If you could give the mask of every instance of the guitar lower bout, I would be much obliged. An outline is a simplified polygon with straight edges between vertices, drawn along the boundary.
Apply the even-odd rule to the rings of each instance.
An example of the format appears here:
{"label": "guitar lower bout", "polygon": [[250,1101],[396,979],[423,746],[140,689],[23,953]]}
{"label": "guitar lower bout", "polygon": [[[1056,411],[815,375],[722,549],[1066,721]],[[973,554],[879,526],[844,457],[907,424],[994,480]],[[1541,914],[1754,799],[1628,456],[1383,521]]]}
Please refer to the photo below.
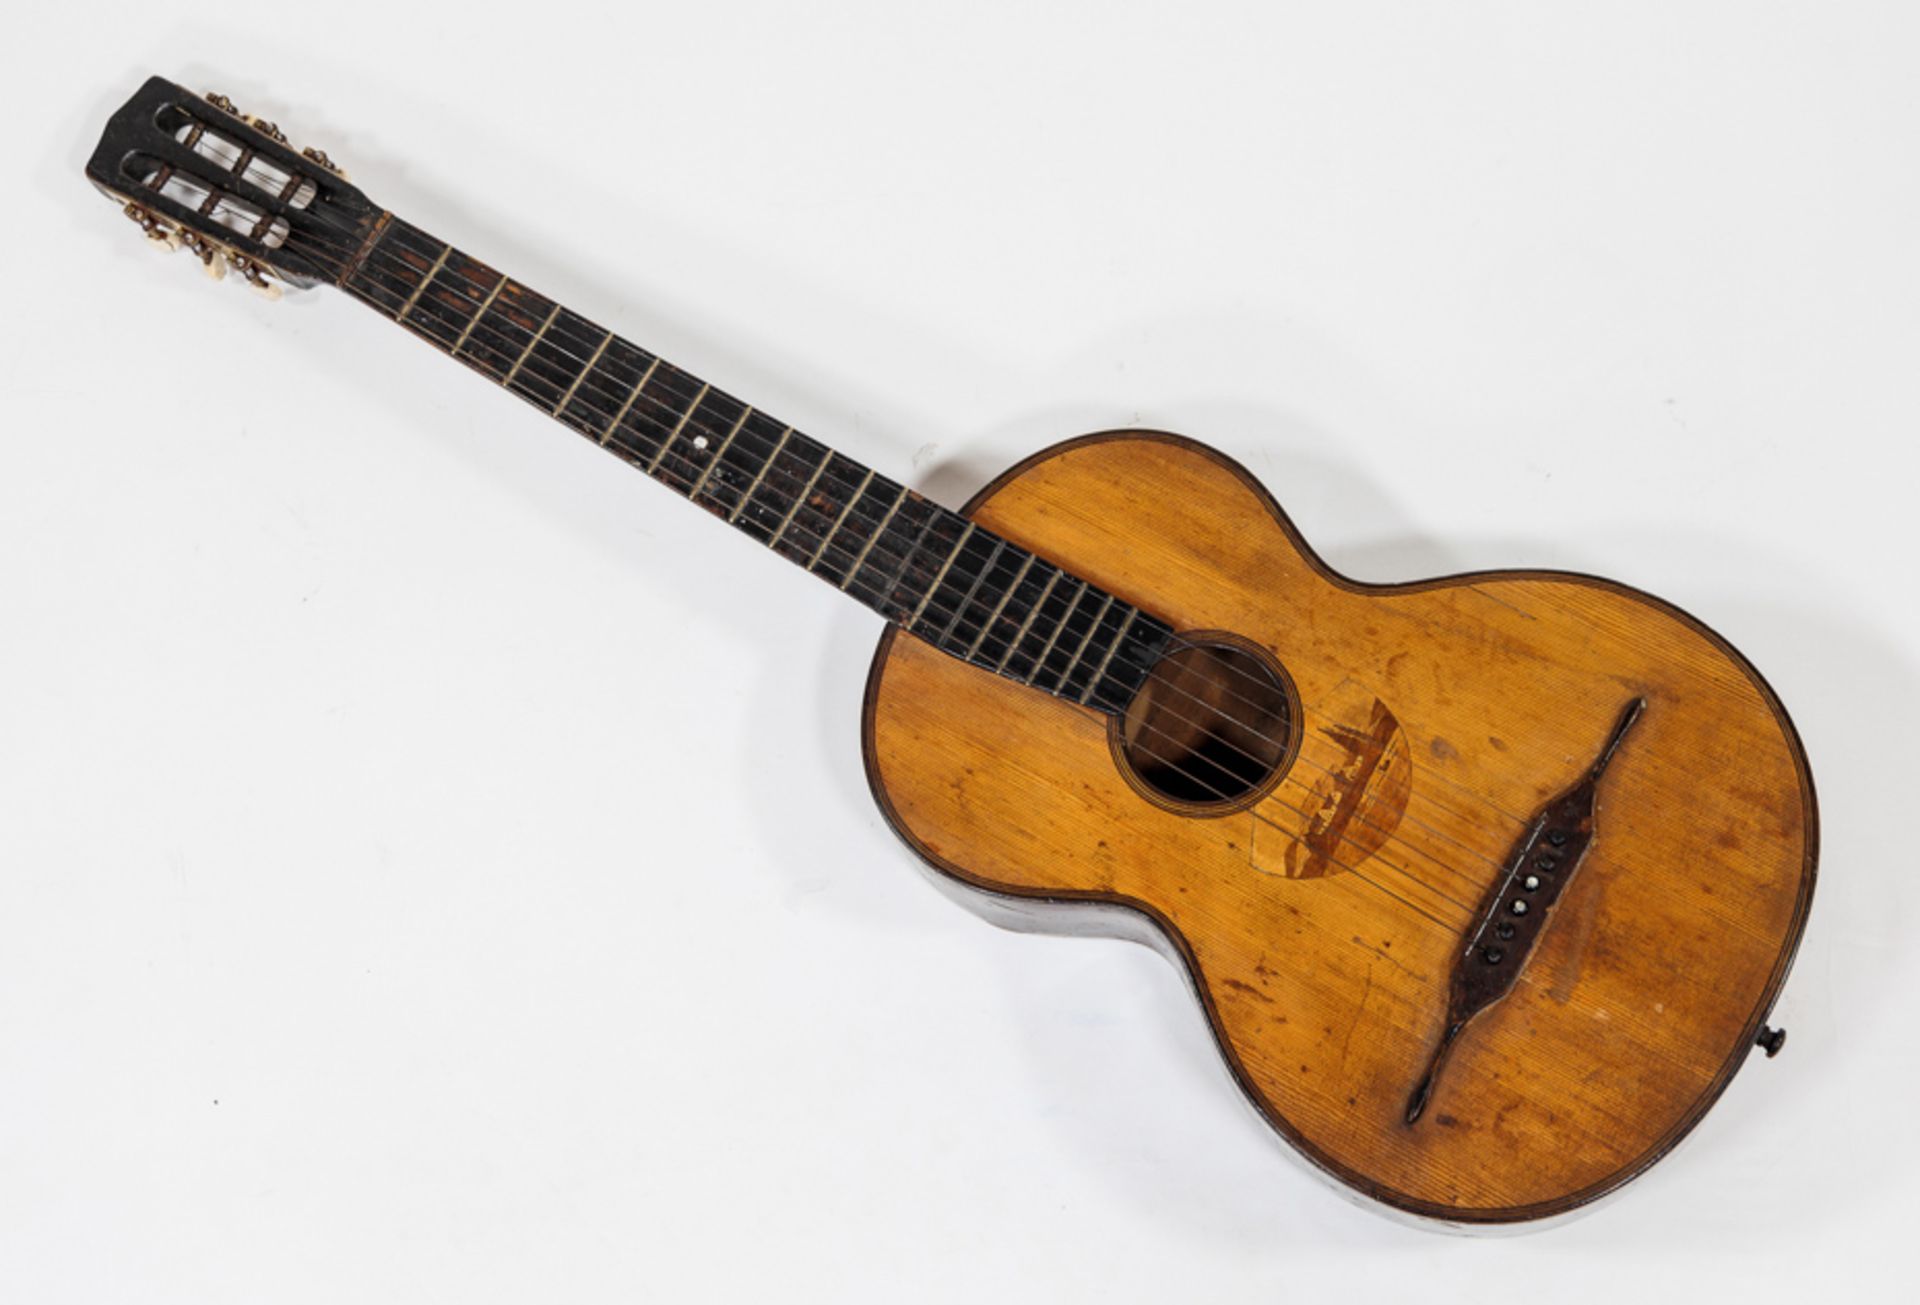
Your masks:
{"label": "guitar lower bout", "polygon": [[871,787],[890,824],[946,885],[1013,927],[1125,934],[1157,943],[1186,970],[1231,1074],[1260,1115],[1309,1162],[1361,1199],[1449,1226],[1508,1224],[1568,1215],[1642,1174],[1696,1124],[1746,1058],[1787,976],[1816,880],[1817,818],[1810,772],[1786,711],[1744,657],[1694,618],[1631,588],[1589,576],[1516,570],[1376,587],[1328,569],[1247,471],[1205,446],[1163,433],[1117,432],[1068,441],[1013,467],[966,506],[968,518],[1169,622],[1181,633],[1124,714],[1105,714],[980,671],[891,628],[876,651],[863,714],[863,746]]}

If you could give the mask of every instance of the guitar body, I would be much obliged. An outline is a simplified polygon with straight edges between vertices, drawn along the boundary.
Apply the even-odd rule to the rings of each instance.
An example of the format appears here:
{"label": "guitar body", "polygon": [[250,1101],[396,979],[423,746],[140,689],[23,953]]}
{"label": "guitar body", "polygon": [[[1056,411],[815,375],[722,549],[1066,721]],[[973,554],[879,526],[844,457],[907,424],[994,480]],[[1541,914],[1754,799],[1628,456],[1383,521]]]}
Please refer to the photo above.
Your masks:
{"label": "guitar body", "polygon": [[[1486,573],[1403,585],[1362,585],[1331,572],[1246,471],[1203,446],[1168,435],[1123,432],[1064,443],[1010,470],[965,509],[973,521],[1189,631],[1214,631],[1272,658],[1290,697],[1288,750],[1272,776],[1235,804],[1184,801],[1143,781],[1126,748],[1128,723],[985,673],[889,629],[870,678],[862,733],[872,789],[897,833],[939,873],[1009,921],[1075,931],[1150,931],[1185,967],[1233,1077],[1262,1116],[1312,1163],[1362,1198],[1449,1224],[1502,1223],[1561,1215],[1612,1191],[1662,1157],[1701,1117],[1749,1054],[1789,968],[1813,893],[1817,829],[1811,776],[1792,724],[1765,682],[1725,641],[1677,609],[1611,581],[1549,572]],[[1627,703],[1645,704],[1598,781],[1592,838],[1509,989],[1466,1021],[1412,1123],[1408,1096],[1431,1066],[1448,1022],[1449,989],[1477,922],[1513,904],[1498,899],[1501,877],[1535,817],[1588,771]]]}

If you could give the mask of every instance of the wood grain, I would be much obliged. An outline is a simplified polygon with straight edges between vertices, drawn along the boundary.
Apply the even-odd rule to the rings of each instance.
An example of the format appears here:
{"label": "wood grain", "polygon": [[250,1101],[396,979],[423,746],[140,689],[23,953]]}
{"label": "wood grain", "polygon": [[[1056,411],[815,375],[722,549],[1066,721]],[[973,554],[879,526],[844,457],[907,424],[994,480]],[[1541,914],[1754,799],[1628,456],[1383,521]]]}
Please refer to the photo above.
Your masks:
{"label": "wood grain", "polygon": [[[1131,906],[1162,928],[1190,969],[1217,1040],[1241,1086],[1271,1124],[1310,1160],[1364,1195],[1412,1213],[1468,1223],[1558,1215],[1613,1190],[1665,1154],[1704,1113],[1742,1062],[1786,975],[1815,884],[1816,814],[1810,776],[1792,725],[1762,678],[1723,640],[1676,608],[1608,580],[1550,572],[1479,574],[1390,587],[1358,584],[1326,568],[1246,471],[1206,447],[1165,434],[1122,432],[1070,441],[1012,469],[966,508],[970,517],[1186,630],[1228,630],[1273,653],[1294,683],[1302,713],[1299,752],[1280,783],[1246,811],[1207,815],[1151,801],[1122,770],[1113,719],[998,679],[890,631],[876,655],[863,725],[869,779],[895,830],[940,873],[994,894]],[[1624,704],[1641,695],[1649,707],[1601,785],[1596,839],[1513,992],[1467,1027],[1419,1123],[1403,1122],[1406,1099],[1440,1033],[1453,964],[1481,901],[1525,821],[1589,765]]]}

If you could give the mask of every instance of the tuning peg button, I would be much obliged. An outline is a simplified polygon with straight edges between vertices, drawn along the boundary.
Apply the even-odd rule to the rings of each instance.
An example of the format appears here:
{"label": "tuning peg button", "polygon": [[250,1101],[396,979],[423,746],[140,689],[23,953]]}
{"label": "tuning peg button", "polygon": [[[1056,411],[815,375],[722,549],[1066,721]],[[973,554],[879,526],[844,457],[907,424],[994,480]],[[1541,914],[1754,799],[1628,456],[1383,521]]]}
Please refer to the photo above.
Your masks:
{"label": "tuning peg button", "polygon": [[326,152],[314,147],[306,147],[301,151],[302,155],[324,169],[345,180],[347,176],[346,171],[329,158]]}
{"label": "tuning peg button", "polygon": [[223,94],[209,91],[205,95],[206,101],[214,107],[228,113],[239,117],[239,112],[230,98]]}
{"label": "tuning peg button", "polygon": [[238,255],[229,254],[227,260],[250,288],[260,293],[270,300],[278,300],[282,294],[281,287],[266,276],[258,265],[249,259]]}
{"label": "tuning peg button", "polygon": [[242,115],[242,120],[259,132],[278,143],[287,144],[287,138],[274,123],[250,114]]}
{"label": "tuning peg button", "polygon": [[181,247],[182,235],[178,230],[167,226],[151,213],[137,204],[130,202],[123,209],[124,214],[138,224],[155,249],[171,252]]}
{"label": "tuning peg button", "polygon": [[226,260],[220,256],[221,251],[214,243],[200,236],[189,234],[184,241],[185,247],[200,260],[208,276],[216,280],[223,279],[227,270]]}

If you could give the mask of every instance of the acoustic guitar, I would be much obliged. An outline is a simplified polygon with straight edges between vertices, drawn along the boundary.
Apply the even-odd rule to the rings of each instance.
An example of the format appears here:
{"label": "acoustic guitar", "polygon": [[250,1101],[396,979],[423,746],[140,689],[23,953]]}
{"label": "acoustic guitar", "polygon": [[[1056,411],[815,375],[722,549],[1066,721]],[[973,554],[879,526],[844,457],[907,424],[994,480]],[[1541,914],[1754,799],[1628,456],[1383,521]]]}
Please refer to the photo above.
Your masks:
{"label": "acoustic guitar", "polygon": [[1785,1035],[1766,1024],[1802,935],[1816,878],[1816,805],[1807,759],[1782,704],[1747,659],[1696,618],[1629,586],[1592,576],[1516,569],[1377,586],[1348,579],[1324,564],[1249,472],[1204,444],[1158,431],[1114,431],[1065,441],[1010,468],[956,511],[942,506],[588,320],[373,203],[319,149],[297,149],[271,124],[155,77],[113,115],[86,172],[152,238],[262,289],[331,284],[884,618],[860,722],[865,768],[885,819],[944,887],[1008,926],[1119,934],[1154,943],[1184,969],[1234,1081],[1263,1119],[1309,1163],[1366,1203],[1455,1227],[1540,1220],[1584,1208],[1647,1170],[1698,1123],[1757,1044],[1773,1055]]}

